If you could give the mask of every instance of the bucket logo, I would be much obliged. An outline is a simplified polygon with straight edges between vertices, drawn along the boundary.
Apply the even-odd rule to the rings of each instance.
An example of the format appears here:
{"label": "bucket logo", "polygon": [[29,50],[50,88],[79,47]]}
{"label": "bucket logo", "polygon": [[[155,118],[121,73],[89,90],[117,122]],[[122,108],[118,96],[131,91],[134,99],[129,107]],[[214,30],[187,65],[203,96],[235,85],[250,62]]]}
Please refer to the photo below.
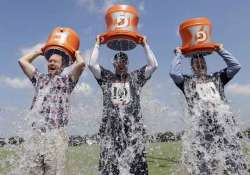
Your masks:
{"label": "bucket logo", "polygon": [[126,17],[125,14],[121,14],[117,16],[115,26],[117,28],[123,28],[128,27],[129,23],[129,18]]}
{"label": "bucket logo", "polygon": [[195,38],[196,36],[196,41],[199,42],[203,42],[207,40],[207,35],[205,31],[199,31],[197,32]]}
{"label": "bucket logo", "polygon": [[68,34],[65,32],[59,32],[55,34],[55,38],[54,39],[57,43],[62,44],[64,44],[66,41]]}
{"label": "bucket logo", "polygon": [[210,40],[209,36],[208,33],[209,35],[209,30],[208,26],[195,26],[189,29],[192,35],[191,45],[195,45],[203,42],[209,42]]}

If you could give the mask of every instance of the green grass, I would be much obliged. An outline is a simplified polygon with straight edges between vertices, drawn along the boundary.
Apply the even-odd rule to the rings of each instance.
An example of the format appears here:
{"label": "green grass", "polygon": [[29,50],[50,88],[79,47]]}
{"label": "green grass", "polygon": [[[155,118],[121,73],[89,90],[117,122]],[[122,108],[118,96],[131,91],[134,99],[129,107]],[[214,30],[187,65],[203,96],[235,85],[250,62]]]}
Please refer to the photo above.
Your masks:
{"label": "green grass", "polygon": [[92,175],[96,175],[98,172],[98,166],[99,150],[99,146],[97,145],[81,145],[83,146],[75,147],[70,147],[70,149],[68,151],[68,155],[66,165],[66,175],[70,174],[71,175],[77,175],[81,174]]}
{"label": "green grass", "polygon": [[178,142],[173,142],[171,143],[154,143],[149,145],[148,150],[147,158],[148,162],[149,170],[149,174],[156,175],[163,175],[172,174],[172,172],[176,169],[176,165],[177,165],[180,159],[181,155],[181,144]]}
{"label": "green grass", "polygon": [[5,149],[1,148],[0,151],[0,175],[5,174],[15,166],[16,161],[17,157],[15,153],[15,151],[7,149]]}
{"label": "green grass", "polygon": [[[180,142],[173,142],[169,143],[152,143],[147,146],[147,157],[149,169],[149,175],[169,175],[173,173],[177,169],[181,166],[179,163],[181,155],[181,146]],[[83,145],[78,147],[69,147],[67,154],[66,171],[66,175],[94,175],[98,174],[97,169],[98,169],[99,147],[98,145]],[[15,152],[7,149],[0,148],[0,174],[6,174],[10,169],[14,167],[15,163],[11,162],[11,160],[17,160]],[[244,153],[250,156],[250,145],[243,144]]]}
{"label": "green grass", "polygon": [[[157,143],[151,144],[149,145],[147,150],[148,154],[147,155],[149,170],[149,174],[156,175],[164,175],[171,174],[171,170],[174,168],[180,157],[180,143],[176,142],[177,143]],[[84,174],[85,175],[96,175],[97,173],[98,166],[99,150],[99,146],[97,145],[82,145],[84,146],[76,147],[71,147],[68,152],[68,159],[66,167],[66,170],[67,174],[74,175]]]}

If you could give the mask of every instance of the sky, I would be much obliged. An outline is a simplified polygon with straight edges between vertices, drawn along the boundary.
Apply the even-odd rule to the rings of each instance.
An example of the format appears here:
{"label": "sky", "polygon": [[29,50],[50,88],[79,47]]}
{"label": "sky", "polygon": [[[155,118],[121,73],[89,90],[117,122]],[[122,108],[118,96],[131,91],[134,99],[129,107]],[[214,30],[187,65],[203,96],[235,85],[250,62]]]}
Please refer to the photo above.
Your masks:
{"label": "sky", "polygon": [[[140,15],[138,29],[141,34],[147,36],[149,45],[157,57],[159,67],[145,87],[142,93],[142,106],[144,122],[149,133],[164,131],[179,131],[185,128],[185,98],[169,77],[169,70],[174,48],[182,45],[178,30],[179,25],[186,19],[203,16],[209,18],[212,23],[212,40],[223,44],[241,63],[242,69],[225,88],[226,95],[233,110],[237,115],[240,128],[250,127],[250,116],[249,112],[250,96],[250,60],[249,56],[250,36],[249,27],[250,29],[249,15],[250,1],[206,0],[191,0],[187,1],[181,0],[87,0],[45,0],[41,1],[27,0],[20,1],[16,0],[0,0],[0,34],[1,38],[0,47],[0,136],[15,135],[26,126],[24,118],[30,106],[34,92],[30,82],[25,76],[16,61],[24,54],[46,42],[49,33],[56,27],[71,27],[79,34],[81,39],[80,50],[84,57],[88,60],[95,42],[96,35],[106,32],[105,15],[105,10],[113,4],[128,4],[136,7]],[[81,76],[77,87],[72,95],[72,116],[68,127],[71,134],[92,134],[97,132],[101,121],[102,103],[101,91],[91,73],[87,68]],[[130,64],[128,69],[133,70],[146,64],[144,49],[139,45],[134,49],[127,52]],[[215,53],[206,58],[209,72],[218,71],[226,66],[222,58]],[[105,67],[112,70],[111,60],[116,52],[109,49],[104,45],[100,49],[99,62]],[[33,63],[42,72],[46,72],[46,60],[41,56]],[[183,71],[188,73],[190,69],[188,57],[183,63]]]}

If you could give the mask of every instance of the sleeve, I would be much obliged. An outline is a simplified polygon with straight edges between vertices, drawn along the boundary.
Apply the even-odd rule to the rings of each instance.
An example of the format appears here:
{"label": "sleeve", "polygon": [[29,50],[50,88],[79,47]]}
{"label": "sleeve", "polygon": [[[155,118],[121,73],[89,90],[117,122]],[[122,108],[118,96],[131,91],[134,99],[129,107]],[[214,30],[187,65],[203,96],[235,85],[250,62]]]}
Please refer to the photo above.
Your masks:
{"label": "sleeve", "polygon": [[143,67],[139,69],[134,71],[133,73],[132,71],[132,75],[135,76],[131,78],[135,78],[136,82],[136,84],[137,84],[141,87],[143,87],[147,81],[148,80],[152,77],[151,76],[147,77],[145,75],[146,67],[147,67],[146,65],[144,66]]}
{"label": "sleeve", "polygon": [[78,80],[76,80],[74,81],[70,75],[65,75],[65,78],[69,80],[67,81],[68,83],[68,88],[70,93],[72,93],[72,92],[77,84],[78,82]]}
{"label": "sleeve", "polygon": [[172,78],[176,85],[178,86],[178,85],[183,83],[184,81],[184,77],[181,71],[181,62],[183,58],[183,55],[181,53],[177,53],[173,60],[171,64],[170,73],[169,73],[171,78]]}
{"label": "sleeve", "polygon": [[145,70],[145,77],[147,78],[151,76],[153,72],[157,69],[158,65],[158,63],[155,56],[153,52],[150,48],[148,44],[147,43],[144,47],[145,52],[147,60],[147,66]]}
{"label": "sleeve", "polygon": [[36,89],[37,89],[39,80],[40,79],[42,78],[44,74],[40,73],[36,68],[32,78],[30,80],[32,84],[35,88]]}
{"label": "sleeve", "polygon": [[99,45],[97,44],[95,44],[93,51],[88,64],[88,67],[93,74],[96,78],[100,78],[101,76],[101,70],[100,66],[97,61],[98,61],[99,53]]}
{"label": "sleeve", "polygon": [[221,80],[224,86],[225,85],[238,73],[238,72],[241,68],[241,66],[239,62],[231,53],[224,49],[220,49],[218,52],[218,53],[224,60],[227,65],[227,67],[222,70],[216,73],[219,73]]}
{"label": "sleeve", "polygon": [[227,69],[226,68],[218,72],[213,73],[212,77],[213,75],[213,77],[218,76],[219,76],[221,81],[224,87],[232,78],[228,78],[227,73]]}
{"label": "sleeve", "polygon": [[101,75],[100,73],[100,78],[95,77],[99,85],[101,86],[106,83],[112,79],[113,73],[110,71],[106,69],[101,66],[100,65]]}

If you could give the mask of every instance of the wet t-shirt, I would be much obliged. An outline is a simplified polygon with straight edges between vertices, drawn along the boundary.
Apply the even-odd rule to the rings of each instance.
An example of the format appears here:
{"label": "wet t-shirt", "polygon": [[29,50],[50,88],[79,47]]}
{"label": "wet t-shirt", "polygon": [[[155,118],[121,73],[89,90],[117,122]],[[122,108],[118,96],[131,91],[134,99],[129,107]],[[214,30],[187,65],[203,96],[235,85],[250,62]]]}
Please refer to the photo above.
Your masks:
{"label": "wet t-shirt", "polygon": [[70,95],[76,85],[77,81],[73,81],[69,75],[61,75],[51,76],[48,74],[40,73],[36,70],[33,77],[31,81],[35,89],[35,93],[31,107],[31,111],[37,113],[43,117],[45,124],[49,124],[52,127],[57,127],[55,128],[61,127],[67,124],[69,115],[70,108],[69,101]]}
{"label": "wet t-shirt", "polygon": [[[132,117],[135,122],[140,122],[141,118],[140,93],[142,88],[148,79],[145,78],[145,70],[146,66],[127,74],[125,78],[121,78],[120,76],[113,73],[112,72],[101,67],[101,78],[96,80],[102,89],[103,95],[103,118],[100,133],[112,134],[114,132],[119,128],[117,122],[124,119],[121,117],[128,116]],[[109,125],[113,125],[112,127]]]}
{"label": "wet t-shirt", "polygon": [[222,70],[222,71],[214,73],[215,74],[208,75],[201,80],[197,77],[193,76],[184,75],[184,80],[181,84],[175,84],[181,89],[185,96],[189,107],[192,106],[195,101],[201,101],[199,100],[206,101],[226,101],[224,91],[224,87],[231,79],[232,78],[228,78],[226,73],[226,69]]}
{"label": "wet t-shirt", "polygon": [[[184,76],[184,82],[176,85],[183,91],[187,102],[190,115],[186,121],[188,129],[185,133],[183,141],[184,162],[188,168],[192,171],[192,174],[205,174],[209,175],[220,174],[218,170],[222,171],[226,174],[246,174],[241,172],[245,172],[246,167],[243,156],[241,154],[240,143],[236,135],[237,131],[236,122],[228,104],[227,104],[224,93],[224,86],[232,79],[227,77],[226,72],[226,68],[224,70],[205,77],[201,79],[194,76]],[[222,167],[219,165],[225,165]]]}
{"label": "wet t-shirt", "polygon": [[99,171],[103,174],[111,174],[111,172],[116,175],[120,174],[122,170],[126,170],[133,174],[138,174],[137,171],[142,171],[141,174],[147,174],[147,166],[144,152],[145,148],[145,141],[144,137],[145,133],[145,129],[143,125],[140,102],[140,97],[141,89],[149,78],[145,78],[145,73],[146,66],[134,71],[122,77],[113,73],[112,72],[101,67],[101,78],[96,80],[101,87],[103,94],[103,115],[99,133],[101,149],[100,152]]}

